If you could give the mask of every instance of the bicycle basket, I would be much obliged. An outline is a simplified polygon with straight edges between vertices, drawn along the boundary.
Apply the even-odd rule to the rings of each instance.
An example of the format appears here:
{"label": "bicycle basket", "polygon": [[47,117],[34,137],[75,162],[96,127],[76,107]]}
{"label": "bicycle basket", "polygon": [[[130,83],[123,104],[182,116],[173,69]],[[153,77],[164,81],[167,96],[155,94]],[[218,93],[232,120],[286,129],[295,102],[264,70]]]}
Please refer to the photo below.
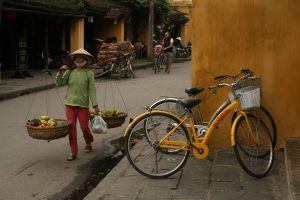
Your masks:
{"label": "bicycle basket", "polygon": [[159,55],[161,53],[162,47],[161,45],[156,45],[155,48],[155,52],[154,50],[155,54],[155,55]]}
{"label": "bicycle basket", "polygon": [[[257,78],[253,79],[247,79],[243,80],[238,84],[232,87],[233,91],[238,98],[239,96],[240,106],[243,111],[244,110],[248,110],[261,107],[260,106],[261,92],[261,80],[260,78]],[[231,100],[235,99],[234,98],[232,94],[230,96],[230,97]]]}

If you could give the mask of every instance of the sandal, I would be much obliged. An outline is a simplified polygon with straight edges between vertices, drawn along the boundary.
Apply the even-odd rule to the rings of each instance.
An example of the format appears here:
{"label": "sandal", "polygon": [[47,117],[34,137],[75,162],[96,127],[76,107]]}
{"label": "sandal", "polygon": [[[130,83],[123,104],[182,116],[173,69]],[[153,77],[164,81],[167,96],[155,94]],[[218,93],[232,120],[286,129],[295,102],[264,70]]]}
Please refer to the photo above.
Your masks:
{"label": "sandal", "polygon": [[86,145],[85,149],[85,153],[90,153],[92,150],[92,146],[93,145],[90,144]]}
{"label": "sandal", "polygon": [[77,158],[77,156],[72,154],[71,152],[67,157],[67,160],[70,161],[71,161]]}

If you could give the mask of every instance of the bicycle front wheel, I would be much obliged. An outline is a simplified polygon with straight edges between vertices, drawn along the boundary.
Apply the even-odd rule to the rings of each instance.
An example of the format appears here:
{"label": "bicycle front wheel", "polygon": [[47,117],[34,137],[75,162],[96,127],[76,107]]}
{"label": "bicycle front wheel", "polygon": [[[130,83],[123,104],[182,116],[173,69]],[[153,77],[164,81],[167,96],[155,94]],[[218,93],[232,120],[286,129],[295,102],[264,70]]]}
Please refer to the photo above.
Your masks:
{"label": "bicycle front wheel", "polygon": [[153,66],[153,69],[156,74],[158,70],[159,72],[160,64],[160,57],[159,56],[155,56],[155,62]]}
{"label": "bicycle front wheel", "polygon": [[[189,155],[189,150],[183,150],[181,146],[176,152],[172,147],[168,148],[163,148],[158,145],[161,139],[166,136],[166,134],[180,123],[180,120],[173,116],[165,112],[153,111],[154,112],[149,112],[143,115],[138,119],[133,121],[133,122],[128,129],[125,144],[125,150],[130,164],[142,175],[152,178],[166,178],[177,172],[180,168],[184,166]],[[170,141],[188,141],[188,132],[185,127],[182,125],[176,129],[174,133],[166,139]]]}
{"label": "bicycle front wheel", "polygon": [[[272,116],[268,110],[264,107],[261,104],[260,108],[257,108],[253,110],[247,112],[253,115],[257,118],[261,119],[265,124],[270,132],[271,137],[272,139],[273,147],[275,148],[277,140],[277,128],[274,120]],[[237,112],[235,112],[232,117],[232,122],[231,120],[232,124],[237,116]]]}
{"label": "bicycle front wheel", "polygon": [[[268,128],[262,120],[251,114],[247,114],[247,118],[244,116],[238,119],[234,132],[235,134],[234,138],[235,142],[234,150],[238,161],[243,169],[250,175],[254,177],[259,178],[266,176],[271,169],[273,164],[274,158],[274,150],[271,137]],[[247,119],[249,123],[248,127]]]}

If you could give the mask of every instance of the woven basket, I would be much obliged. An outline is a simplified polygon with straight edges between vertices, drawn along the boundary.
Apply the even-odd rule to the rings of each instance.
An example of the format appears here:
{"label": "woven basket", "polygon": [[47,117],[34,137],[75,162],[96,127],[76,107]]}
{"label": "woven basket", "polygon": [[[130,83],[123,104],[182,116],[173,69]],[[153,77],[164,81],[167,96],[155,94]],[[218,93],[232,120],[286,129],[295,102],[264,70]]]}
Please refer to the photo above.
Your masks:
{"label": "woven basket", "polygon": [[113,128],[121,126],[125,121],[125,120],[127,116],[127,114],[126,113],[122,113],[122,115],[113,117],[102,117],[105,122],[107,123],[108,127],[109,128]]}
{"label": "woven basket", "polygon": [[62,138],[68,135],[70,131],[71,127],[71,122],[66,120],[58,119],[56,119],[58,126],[49,128],[45,128],[32,126],[29,124],[32,122],[27,122],[25,126],[27,127],[28,133],[32,138],[44,140],[48,140],[48,141],[57,139]]}

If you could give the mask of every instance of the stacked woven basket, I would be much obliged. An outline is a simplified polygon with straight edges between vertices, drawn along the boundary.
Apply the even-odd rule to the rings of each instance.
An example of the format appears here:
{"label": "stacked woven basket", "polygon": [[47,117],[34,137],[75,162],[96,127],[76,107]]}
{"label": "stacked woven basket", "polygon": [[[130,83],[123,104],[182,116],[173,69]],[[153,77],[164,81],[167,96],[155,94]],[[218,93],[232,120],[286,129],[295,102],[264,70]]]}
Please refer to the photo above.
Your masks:
{"label": "stacked woven basket", "polygon": [[34,120],[30,120],[24,125],[27,127],[28,135],[35,139],[47,140],[49,141],[61,138],[66,136],[69,134],[71,127],[71,122],[66,120],[60,119],[55,119],[56,123],[56,125],[54,126],[43,126],[36,124],[35,124],[36,119],[32,119]]}
{"label": "stacked woven basket", "polygon": [[119,57],[122,55],[120,54],[128,54],[135,55],[135,49],[133,45],[128,41],[124,41],[126,42],[121,42],[110,44],[105,44],[107,43],[102,44],[100,51],[98,53],[97,57],[99,65],[96,66],[100,68],[102,67],[113,62]]}

